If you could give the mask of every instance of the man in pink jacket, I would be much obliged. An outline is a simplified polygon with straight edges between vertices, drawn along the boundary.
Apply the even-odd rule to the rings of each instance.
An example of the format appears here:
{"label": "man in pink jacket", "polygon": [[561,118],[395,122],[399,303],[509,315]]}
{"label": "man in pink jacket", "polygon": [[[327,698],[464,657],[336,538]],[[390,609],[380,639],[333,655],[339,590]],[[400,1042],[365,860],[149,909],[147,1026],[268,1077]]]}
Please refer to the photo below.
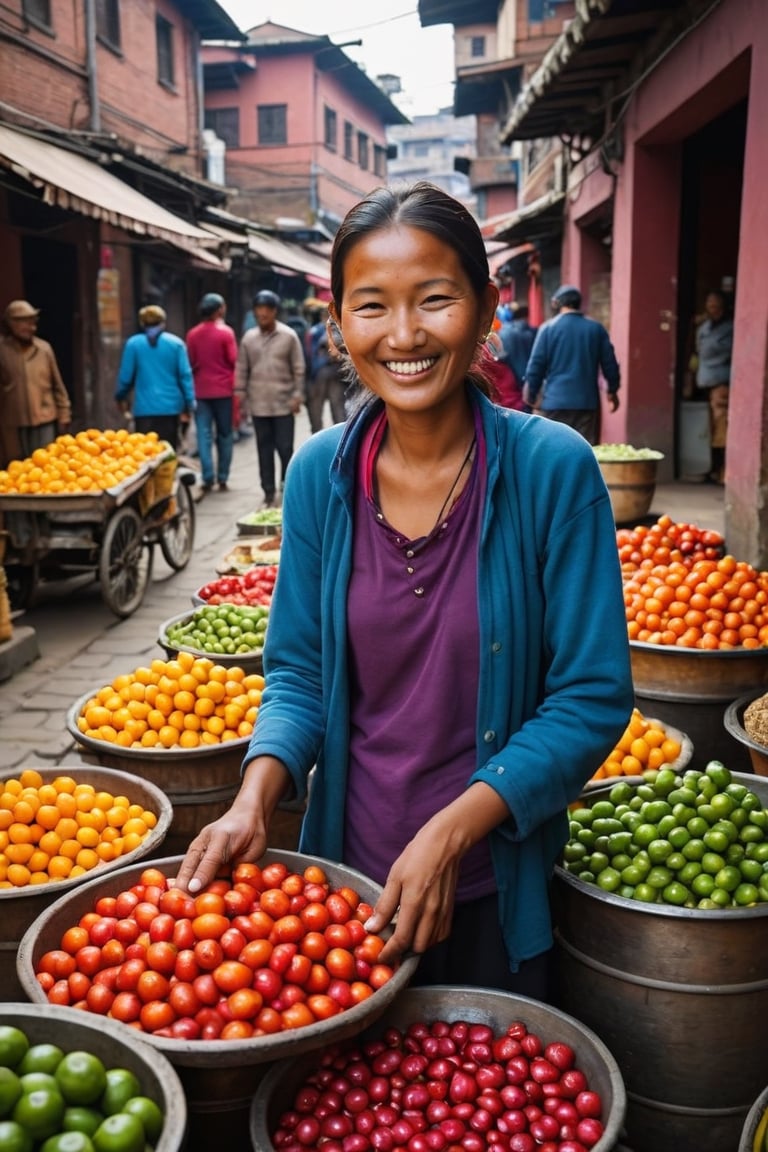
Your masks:
{"label": "man in pink jacket", "polygon": [[[187,333],[186,342],[193,375],[196,400],[196,414],[197,444],[202,473],[203,491],[210,492],[217,480],[219,490],[227,491],[233,448],[233,402],[237,345],[234,330],[225,323],[226,305],[223,297],[216,293],[207,293],[198,305],[201,322]],[[216,460],[214,464],[214,426],[215,430]]]}

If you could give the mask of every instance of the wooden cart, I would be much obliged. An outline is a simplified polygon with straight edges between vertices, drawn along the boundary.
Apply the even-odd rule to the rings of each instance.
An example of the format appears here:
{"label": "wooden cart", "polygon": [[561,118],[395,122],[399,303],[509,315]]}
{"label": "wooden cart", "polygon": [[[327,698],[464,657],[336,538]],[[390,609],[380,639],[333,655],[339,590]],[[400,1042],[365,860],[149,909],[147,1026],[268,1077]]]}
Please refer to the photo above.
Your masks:
{"label": "wooden cart", "polygon": [[118,617],[129,617],[141,603],[152,573],[154,545],[158,544],[167,563],[176,571],[188,564],[194,545],[195,510],[191,492],[197,474],[186,466],[176,465],[170,482],[159,491],[155,482],[158,469],[174,460],[175,454],[170,447],[116,487],[91,493],[51,495],[0,495],[0,510],[3,522],[4,563],[12,602],[15,607],[27,607],[42,579],[60,579],[90,572],[98,579],[103,600]]}

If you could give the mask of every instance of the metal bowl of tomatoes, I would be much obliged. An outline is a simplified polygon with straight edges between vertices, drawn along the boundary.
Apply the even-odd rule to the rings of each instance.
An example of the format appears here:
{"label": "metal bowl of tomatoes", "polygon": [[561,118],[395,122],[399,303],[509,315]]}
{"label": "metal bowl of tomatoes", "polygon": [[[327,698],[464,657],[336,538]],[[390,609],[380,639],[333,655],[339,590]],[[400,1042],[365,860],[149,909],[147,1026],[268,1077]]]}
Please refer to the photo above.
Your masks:
{"label": "metal bowl of tomatoes", "polygon": [[202,585],[192,596],[193,605],[228,603],[270,605],[279,566],[275,564],[269,565],[255,565],[244,573],[221,576]]}

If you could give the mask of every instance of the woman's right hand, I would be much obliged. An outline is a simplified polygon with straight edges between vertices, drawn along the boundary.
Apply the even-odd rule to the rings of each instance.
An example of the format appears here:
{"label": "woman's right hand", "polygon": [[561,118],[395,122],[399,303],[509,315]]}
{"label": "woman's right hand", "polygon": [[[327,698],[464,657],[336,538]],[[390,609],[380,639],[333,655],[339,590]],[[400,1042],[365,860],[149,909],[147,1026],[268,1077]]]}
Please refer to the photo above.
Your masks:
{"label": "woman's right hand", "polygon": [[188,891],[193,895],[207,887],[225,867],[232,867],[241,862],[258,860],[263,854],[267,846],[267,832],[263,814],[250,811],[235,802],[231,808],[217,820],[205,826],[190,844],[176,878],[176,886]]}
{"label": "woman's right hand", "polygon": [[266,850],[269,824],[274,811],[290,784],[290,777],[282,762],[273,757],[262,756],[250,762],[246,768],[240,790],[229,810],[217,820],[203,828],[190,844],[176,878],[177,886],[193,894],[205,888],[225,867],[230,868],[241,862],[259,860]]}

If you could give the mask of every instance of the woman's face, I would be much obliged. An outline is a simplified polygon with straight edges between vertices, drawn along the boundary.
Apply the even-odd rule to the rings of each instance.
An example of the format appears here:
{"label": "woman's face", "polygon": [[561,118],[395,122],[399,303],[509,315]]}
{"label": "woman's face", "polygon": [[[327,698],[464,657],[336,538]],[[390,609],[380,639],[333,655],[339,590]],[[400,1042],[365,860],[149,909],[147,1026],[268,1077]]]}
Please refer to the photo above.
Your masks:
{"label": "woman's face", "polygon": [[426,410],[441,402],[461,388],[475,354],[479,338],[489,331],[497,300],[496,290],[490,282],[481,299],[477,296],[454,249],[435,236],[418,228],[400,225],[377,231],[356,243],[346,257],[343,271],[344,293],[339,314],[333,314],[341,327],[347,349],[362,382],[392,407],[410,411]]}

